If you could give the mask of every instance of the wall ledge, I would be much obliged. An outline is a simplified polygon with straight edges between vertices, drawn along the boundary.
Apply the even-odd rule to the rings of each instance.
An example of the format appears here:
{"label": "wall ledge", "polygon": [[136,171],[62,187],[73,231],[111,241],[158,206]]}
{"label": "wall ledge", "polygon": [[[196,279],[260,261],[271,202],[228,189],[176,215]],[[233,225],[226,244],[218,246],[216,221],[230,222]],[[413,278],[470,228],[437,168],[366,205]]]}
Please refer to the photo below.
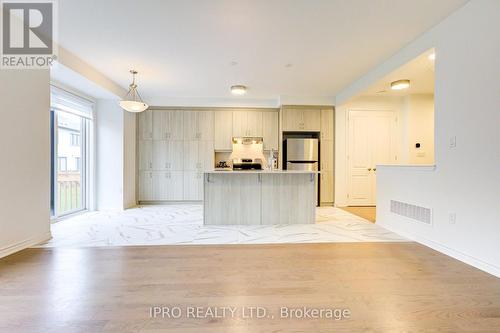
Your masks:
{"label": "wall ledge", "polygon": [[2,258],[25,249],[39,244],[43,242],[49,241],[52,237],[50,231],[42,235],[32,237],[16,243],[2,248],[0,248],[0,258]]}
{"label": "wall ledge", "polygon": [[382,169],[402,170],[409,171],[435,171],[436,169],[436,165],[410,165],[408,164],[404,165],[400,165],[392,164],[394,165],[388,164],[381,164],[376,166],[377,168]]}

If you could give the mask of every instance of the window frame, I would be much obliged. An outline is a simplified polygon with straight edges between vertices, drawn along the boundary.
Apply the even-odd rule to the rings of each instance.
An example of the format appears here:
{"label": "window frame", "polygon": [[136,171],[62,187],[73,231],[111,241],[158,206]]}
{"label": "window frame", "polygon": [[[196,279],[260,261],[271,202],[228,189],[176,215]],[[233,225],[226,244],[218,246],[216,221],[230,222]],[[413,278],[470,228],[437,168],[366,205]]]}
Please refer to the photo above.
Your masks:
{"label": "window frame", "polygon": [[[51,157],[52,161],[51,180],[51,206],[50,213],[52,222],[56,222],[59,220],[94,209],[95,202],[95,131],[94,127],[95,111],[95,101],[58,86],[51,84],[51,105],[50,109],[51,115]],[[58,154],[57,150],[58,144],[58,112],[62,112],[75,115],[81,117],[81,125],[80,134],[77,134],[80,145],[81,155],[79,159],[79,163],[81,178],[81,208],[76,209],[62,213],[58,212],[59,194],[57,186]],[[70,136],[70,146],[74,142]],[[70,106],[75,106],[74,111]],[[66,106],[65,101],[69,101]],[[62,99],[63,103],[59,103]]]}

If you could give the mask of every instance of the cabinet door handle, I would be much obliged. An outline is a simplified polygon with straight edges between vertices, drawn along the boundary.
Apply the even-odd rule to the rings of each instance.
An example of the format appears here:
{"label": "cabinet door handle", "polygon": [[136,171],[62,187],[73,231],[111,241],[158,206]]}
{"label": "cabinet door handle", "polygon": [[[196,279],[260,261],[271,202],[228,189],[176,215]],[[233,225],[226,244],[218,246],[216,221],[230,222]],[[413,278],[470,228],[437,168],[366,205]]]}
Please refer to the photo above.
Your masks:
{"label": "cabinet door handle", "polygon": [[149,168],[152,169],[152,162],[149,162]]}
{"label": "cabinet door handle", "polygon": [[373,168],[373,171],[376,172],[376,168]]}
{"label": "cabinet door handle", "polygon": [[373,169],[369,168],[366,170],[370,171]]}

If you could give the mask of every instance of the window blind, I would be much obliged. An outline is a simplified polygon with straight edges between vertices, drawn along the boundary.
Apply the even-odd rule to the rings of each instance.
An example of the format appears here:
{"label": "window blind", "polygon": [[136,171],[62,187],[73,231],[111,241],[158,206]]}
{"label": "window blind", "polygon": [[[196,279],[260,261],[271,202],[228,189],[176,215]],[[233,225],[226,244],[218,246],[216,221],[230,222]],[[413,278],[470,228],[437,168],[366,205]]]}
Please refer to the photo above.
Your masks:
{"label": "window blind", "polygon": [[92,119],[93,113],[94,102],[82,97],[76,95],[58,87],[51,85],[51,108],[53,109],[62,111],[74,114],[85,118]]}

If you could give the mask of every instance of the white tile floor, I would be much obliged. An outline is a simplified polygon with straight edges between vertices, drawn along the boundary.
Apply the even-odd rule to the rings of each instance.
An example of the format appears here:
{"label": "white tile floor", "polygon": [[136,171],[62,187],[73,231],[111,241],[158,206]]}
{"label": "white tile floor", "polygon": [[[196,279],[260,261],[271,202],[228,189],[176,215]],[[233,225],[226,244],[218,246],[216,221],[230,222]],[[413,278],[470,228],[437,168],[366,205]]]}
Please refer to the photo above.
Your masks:
{"label": "white tile floor", "polygon": [[40,246],[47,247],[87,247],[110,246],[153,245],[193,244],[258,244],[283,243],[351,242],[392,242],[407,241],[406,239],[361,218],[339,209],[332,207],[323,207],[317,208],[317,223],[313,225],[239,226],[203,226],[202,217],[203,205],[187,204],[176,205],[144,206],[120,212],[92,212],[59,222],[52,225],[52,240]]}

